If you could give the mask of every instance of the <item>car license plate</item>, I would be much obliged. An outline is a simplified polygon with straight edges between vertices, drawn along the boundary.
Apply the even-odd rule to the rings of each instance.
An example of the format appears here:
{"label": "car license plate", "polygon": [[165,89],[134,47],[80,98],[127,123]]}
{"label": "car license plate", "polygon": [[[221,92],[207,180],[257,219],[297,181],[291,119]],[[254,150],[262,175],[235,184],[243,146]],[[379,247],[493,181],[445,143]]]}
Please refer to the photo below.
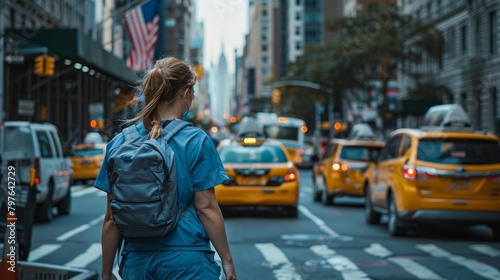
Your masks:
{"label": "car license plate", "polygon": [[471,186],[470,180],[460,179],[454,179],[456,180],[452,180],[449,189],[450,191],[459,190],[470,190]]}
{"label": "car license plate", "polygon": [[254,176],[250,176],[246,177],[243,177],[242,180],[242,185],[256,185],[258,182],[258,178]]}

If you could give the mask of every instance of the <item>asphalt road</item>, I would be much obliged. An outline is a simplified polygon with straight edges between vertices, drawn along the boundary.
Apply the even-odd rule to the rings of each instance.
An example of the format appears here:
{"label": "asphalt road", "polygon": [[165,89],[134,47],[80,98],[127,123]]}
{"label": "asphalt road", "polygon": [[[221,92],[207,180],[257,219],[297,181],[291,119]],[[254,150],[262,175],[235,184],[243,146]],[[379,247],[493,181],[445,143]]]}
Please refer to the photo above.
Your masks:
{"label": "asphalt road", "polygon": [[[410,232],[408,237],[394,238],[389,236],[384,223],[376,226],[364,224],[362,199],[340,198],[334,206],[326,206],[312,201],[311,174],[309,170],[301,170],[301,183],[300,213],[297,219],[286,218],[276,211],[261,209],[257,211],[224,211],[227,232],[239,279],[259,280],[276,279],[343,279],[350,280],[373,279],[448,279],[453,280],[500,279],[500,243],[492,242],[490,229],[484,226],[467,229],[428,228],[420,232]],[[100,234],[105,205],[105,194],[91,187],[73,186],[73,200],[71,215],[57,217],[49,224],[34,224],[32,244],[29,260],[36,262],[85,268],[101,272]]]}

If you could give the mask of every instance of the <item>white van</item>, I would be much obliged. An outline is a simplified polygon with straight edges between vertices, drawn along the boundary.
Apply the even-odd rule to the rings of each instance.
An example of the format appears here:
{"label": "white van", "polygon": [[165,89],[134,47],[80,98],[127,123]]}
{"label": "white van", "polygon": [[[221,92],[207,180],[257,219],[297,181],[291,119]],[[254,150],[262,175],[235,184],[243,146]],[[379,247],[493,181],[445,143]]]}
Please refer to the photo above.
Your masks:
{"label": "white van", "polygon": [[34,180],[37,192],[36,199],[35,221],[44,222],[50,221],[53,217],[53,207],[58,207],[58,213],[63,215],[69,214],[71,205],[70,182],[72,170],[71,162],[69,158],[64,156],[61,143],[57,129],[54,125],[47,123],[35,123],[24,121],[7,121],[0,125],[0,143],[2,174],[6,173],[6,169],[10,163],[16,163],[16,173],[18,180],[17,185],[30,183],[30,169],[35,169],[35,176]]}

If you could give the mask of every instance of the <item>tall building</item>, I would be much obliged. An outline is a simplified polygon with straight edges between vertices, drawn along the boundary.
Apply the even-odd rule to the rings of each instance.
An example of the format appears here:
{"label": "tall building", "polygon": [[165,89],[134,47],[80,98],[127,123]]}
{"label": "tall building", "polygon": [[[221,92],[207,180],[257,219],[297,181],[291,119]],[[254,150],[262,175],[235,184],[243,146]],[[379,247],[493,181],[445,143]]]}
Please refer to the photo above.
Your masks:
{"label": "tall building", "polygon": [[361,13],[365,13],[377,10],[377,9],[387,7],[387,6],[396,5],[397,0],[343,0],[344,4],[344,16],[355,16]]}
{"label": "tall building", "polygon": [[161,3],[160,26],[156,51],[157,58],[167,56],[174,56],[184,60],[190,60],[190,40],[191,10],[192,5],[191,0],[162,0]]}
{"label": "tall building", "polygon": [[323,15],[323,2],[327,0],[304,0],[304,15],[303,13],[304,21],[304,44],[311,46],[319,46],[324,44],[324,27],[325,23]]}
{"label": "tall building", "polygon": [[225,125],[228,117],[231,112],[231,100],[233,100],[231,92],[232,85],[228,70],[227,60],[223,50],[225,49],[222,45],[220,57],[217,65],[213,65],[209,74],[210,76],[210,90],[209,94],[210,98],[210,109],[212,121],[222,126]]}
{"label": "tall building", "polygon": [[275,35],[274,25],[275,17],[275,10],[277,7],[277,0],[255,0],[250,2],[249,13],[250,25],[249,36],[247,44],[249,44],[247,65],[246,66],[249,71],[250,79],[254,81],[252,86],[253,92],[247,91],[250,98],[271,97],[271,89],[270,85],[273,72],[274,53],[273,50]]}
{"label": "tall building", "polygon": [[204,114],[204,110],[208,108],[209,104],[208,87],[208,80],[206,76],[206,72],[203,68],[204,54],[204,23],[197,21],[197,4],[194,2],[191,8],[190,39],[190,60],[193,65],[198,70],[198,81],[195,87],[196,97],[196,101],[193,109],[197,119],[203,118]]}
{"label": "tall building", "polygon": [[[427,58],[424,63],[414,68],[424,73],[423,81],[430,83],[445,85],[451,90],[451,98],[443,98],[443,102],[462,104],[470,115],[476,128],[499,132],[500,128],[500,97],[499,93],[500,83],[500,56],[499,39],[500,29],[499,25],[500,7],[500,2],[496,0],[458,0],[454,1],[436,0],[411,1],[407,0],[399,0],[398,4],[401,10],[405,13],[414,15],[421,20],[434,23],[444,36],[446,44],[445,54],[441,61],[433,61]],[[400,74],[399,81],[401,90],[400,94],[404,98],[414,86],[410,79]]]}

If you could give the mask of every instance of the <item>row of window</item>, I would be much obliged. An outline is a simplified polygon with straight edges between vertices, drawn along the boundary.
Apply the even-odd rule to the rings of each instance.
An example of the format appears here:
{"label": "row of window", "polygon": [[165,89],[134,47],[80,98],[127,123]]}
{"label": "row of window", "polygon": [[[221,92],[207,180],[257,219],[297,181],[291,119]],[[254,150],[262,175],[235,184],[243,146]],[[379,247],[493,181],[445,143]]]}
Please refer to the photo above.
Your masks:
{"label": "row of window", "polygon": [[486,16],[482,16],[478,15],[468,21],[460,23],[444,31],[446,50],[445,54],[440,61],[436,61],[428,57],[424,58],[425,63],[419,66],[415,65],[412,67],[421,69],[432,70],[437,65],[440,70],[445,63],[444,59],[455,59],[471,55],[485,55],[483,54],[496,55],[498,52],[498,18],[497,11],[493,10],[488,12]]}
{"label": "row of window", "polygon": [[[485,19],[479,16],[471,21],[473,30],[472,34],[474,47],[476,54],[481,54],[485,51],[484,46],[487,45],[487,52],[490,54],[496,54],[498,46],[498,32],[497,11],[490,11]],[[447,31],[446,35],[447,49],[447,54],[449,57],[453,57],[457,55],[457,49],[459,49],[461,54],[466,55],[469,48],[468,36],[469,30],[469,25],[466,23],[458,27],[453,27]],[[487,25],[484,29],[484,21],[487,21]],[[487,36],[482,36],[485,30]],[[461,34],[459,38],[457,38],[457,33]],[[483,38],[487,39],[485,43]],[[460,40],[458,46],[457,44],[458,40]]]}

